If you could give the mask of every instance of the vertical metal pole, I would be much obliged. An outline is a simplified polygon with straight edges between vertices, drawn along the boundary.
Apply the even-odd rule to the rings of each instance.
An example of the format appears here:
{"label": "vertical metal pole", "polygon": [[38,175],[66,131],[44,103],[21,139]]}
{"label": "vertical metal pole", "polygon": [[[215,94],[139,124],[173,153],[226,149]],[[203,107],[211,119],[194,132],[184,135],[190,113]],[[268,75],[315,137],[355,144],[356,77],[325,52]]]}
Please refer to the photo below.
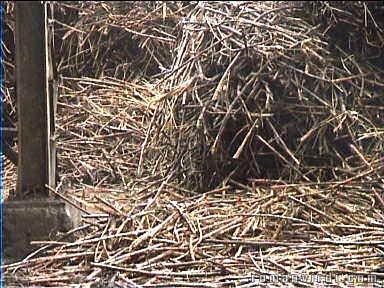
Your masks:
{"label": "vertical metal pole", "polygon": [[33,2],[15,2],[16,22],[16,76],[18,120],[18,148],[19,152],[18,169],[17,198],[38,197],[45,197],[49,195],[46,185],[54,186],[55,182],[52,171],[53,167],[51,143],[52,125],[52,98],[49,87],[49,69],[47,21],[47,5],[39,1]]}
{"label": "vertical metal pole", "polygon": [[54,50],[54,21],[50,21],[54,19],[54,12],[53,5],[55,4],[50,4],[48,10],[46,7],[46,21],[45,19],[46,27],[46,39],[46,54],[47,84],[48,114],[48,139],[49,143],[48,148],[48,156],[49,166],[48,185],[52,188],[56,188],[56,173],[57,161],[55,125],[57,110],[58,84],[57,74]]}

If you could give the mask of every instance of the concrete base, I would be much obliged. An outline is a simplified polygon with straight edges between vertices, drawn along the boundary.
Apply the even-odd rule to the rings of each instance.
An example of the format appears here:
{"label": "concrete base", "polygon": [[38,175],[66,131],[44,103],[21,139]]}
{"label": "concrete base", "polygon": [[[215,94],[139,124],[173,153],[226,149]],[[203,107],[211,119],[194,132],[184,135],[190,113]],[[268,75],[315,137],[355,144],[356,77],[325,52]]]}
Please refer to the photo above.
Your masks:
{"label": "concrete base", "polygon": [[58,232],[67,232],[80,224],[81,216],[78,210],[67,204],[60,201],[49,199],[39,199],[37,200],[11,201],[4,203],[3,210],[3,233],[4,259],[11,261],[15,261],[20,260],[38,248],[30,244],[31,241],[37,241],[58,240],[57,236]]}

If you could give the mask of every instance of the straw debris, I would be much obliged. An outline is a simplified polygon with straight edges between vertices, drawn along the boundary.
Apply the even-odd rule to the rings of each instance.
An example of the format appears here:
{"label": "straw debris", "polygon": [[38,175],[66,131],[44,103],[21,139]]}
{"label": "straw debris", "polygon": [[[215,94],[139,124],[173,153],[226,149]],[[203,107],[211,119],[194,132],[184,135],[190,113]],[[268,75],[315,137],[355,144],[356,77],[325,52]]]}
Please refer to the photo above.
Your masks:
{"label": "straw debris", "polygon": [[[55,3],[56,53],[61,80],[57,123],[60,182],[54,193],[83,209],[83,226],[45,241],[34,242],[38,250],[22,261],[3,265],[6,281],[11,285],[43,287],[196,287],[317,287],[318,283],[332,283],[343,288],[354,278],[363,288],[383,280],[384,192],[384,104],[381,97],[384,91],[383,34],[384,8],[380,2],[300,2],[237,2],[73,2]],[[12,79],[12,36],[3,39],[9,52],[4,63],[6,79]],[[4,82],[5,100],[11,111],[15,111],[12,80]],[[12,35],[12,3],[7,3],[6,30],[7,35]],[[6,175],[15,176],[13,164],[6,164]],[[11,193],[13,188],[12,180],[7,180],[5,189]],[[75,236],[76,241],[69,241],[68,235]]]}

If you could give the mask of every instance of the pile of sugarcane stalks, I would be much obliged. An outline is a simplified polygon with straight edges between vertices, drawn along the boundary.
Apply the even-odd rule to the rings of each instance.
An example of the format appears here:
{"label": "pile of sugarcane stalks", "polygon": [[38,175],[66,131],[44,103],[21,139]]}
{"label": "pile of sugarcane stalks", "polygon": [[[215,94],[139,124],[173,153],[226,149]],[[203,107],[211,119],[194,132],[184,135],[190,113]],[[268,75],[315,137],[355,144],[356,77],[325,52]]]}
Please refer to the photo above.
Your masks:
{"label": "pile of sugarcane stalks", "polygon": [[250,178],[261,178],[283,180],[290,182],[319,182],[344,179],[370,168],[374,161],[379,171],[382,167],[383,145],[383,103],[380,96],[384,91],[382,58],[366,60],[370,55],[355,55],[345,51],[335,43],[329,48],[331,40],[327,39],[318,25],[309,24],[305,8],[286,4],[268,3],[241,4],[235,3],[221,3],[199,4],[190,12],[189,21],[185,20],[170,72],[165,74],[157,85],[165,89],[179,88],[178,93],[163,97],[157,119],[157,126],[161,126],[168,137],[154,137],[153,142],[173,147],[172,160],[166,159],[164,164],[179,172],[178,178],[193,188],[206,189],[226,184],[231,178],[246,184]]}
{"label": "pile of sugarcane stalks", "polygon": [[[57,122],[60,184],[52,193],[78,207],[83,212],[83,225],[50,241],[35,242],[37,251],[22,261],[3,265],[7,283],[27,287],[243,287],[316,287],[333,284],[337,287],[368,287],[384,281],[384,119],[384,8],[380,2],[259,2],[163,2],[57,3],[56,37],[58,68],[62,75]],[[6,170],[8,177],[14,175],[11,163]],[[12,108],[13,93],[7,100]],[[5,189],[13,190],[9,180]],[[10,84],[3,88],[11,92]]]}

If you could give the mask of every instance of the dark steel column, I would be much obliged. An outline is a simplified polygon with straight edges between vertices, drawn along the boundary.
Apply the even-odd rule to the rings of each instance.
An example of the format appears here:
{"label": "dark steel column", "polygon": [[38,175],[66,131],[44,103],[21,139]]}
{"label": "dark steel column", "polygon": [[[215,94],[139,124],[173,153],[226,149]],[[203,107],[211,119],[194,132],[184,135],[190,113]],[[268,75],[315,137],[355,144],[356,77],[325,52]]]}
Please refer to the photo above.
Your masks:
{"label": "dark steel column", "polygon": [[47,5],[39,1],[33,2],[15,2],[16,24],[15,40],[16,44],[16,76],[18,120],[18,169],[17,198],[46,197],[49,193],[45,186],[47,184],[51,186],[55,186],[54,172],[55,158],[52,154],[52,143],[54,126],[53,101],[49,86],[51,70],[48,44]]}

